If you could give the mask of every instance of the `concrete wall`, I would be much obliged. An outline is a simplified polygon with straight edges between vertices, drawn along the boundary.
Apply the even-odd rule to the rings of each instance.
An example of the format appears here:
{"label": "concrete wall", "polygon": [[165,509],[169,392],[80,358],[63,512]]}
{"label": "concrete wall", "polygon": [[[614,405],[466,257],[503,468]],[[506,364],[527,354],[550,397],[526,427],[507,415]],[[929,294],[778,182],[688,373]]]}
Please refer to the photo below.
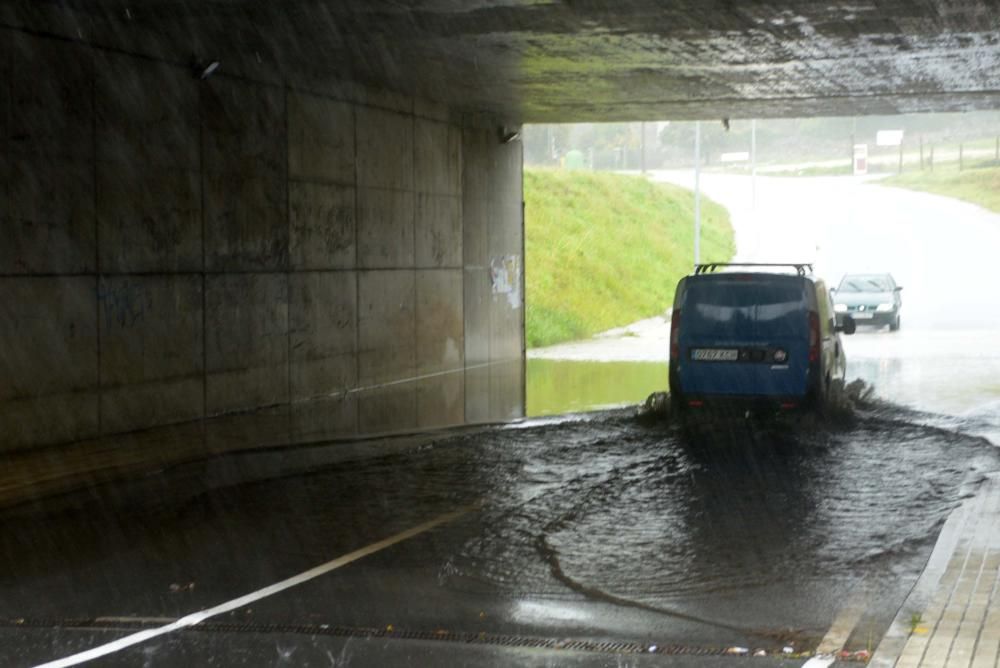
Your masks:
{"label": "concrete wall", "polygon": [[0,449],[9,450],[66,442],[268,407],[268,414],[295,441],[516,418],[523,414],[523,241],[520,143],[501,144],[494,126],[463,119],[431,103],[350,87],[351,93],[297,90],[217,75],[202,81],[185,68],[0,29],[0,371]]}

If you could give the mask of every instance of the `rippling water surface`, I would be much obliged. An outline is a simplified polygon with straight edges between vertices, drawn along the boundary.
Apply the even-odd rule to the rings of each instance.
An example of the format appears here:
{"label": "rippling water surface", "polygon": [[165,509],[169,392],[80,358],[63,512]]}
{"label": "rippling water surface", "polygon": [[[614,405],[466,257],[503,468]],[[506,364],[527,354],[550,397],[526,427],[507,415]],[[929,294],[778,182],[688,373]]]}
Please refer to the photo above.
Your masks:
{"label": "rippling water surface", "polygon": [[883,416],[861,418],[854,427],[834,429],[763,429],[737,424],[697,441],[685,438],[677,429],[643,427],[615,413],[581,422],[519,431],[518,443],[498,443],[494,485],[488,469],[483,533],[464,545],[457,560],[456,586],[499,589],[514,594],[567,595],[566,579],[586,589],[645,602],[672,600],[786,584],[807,587],[813,580],[911,571],[928,554],[942,522],[961,497],[964,485],[996,464],[995,450],[981,441],[932,427],[914,425],[889,412]]}

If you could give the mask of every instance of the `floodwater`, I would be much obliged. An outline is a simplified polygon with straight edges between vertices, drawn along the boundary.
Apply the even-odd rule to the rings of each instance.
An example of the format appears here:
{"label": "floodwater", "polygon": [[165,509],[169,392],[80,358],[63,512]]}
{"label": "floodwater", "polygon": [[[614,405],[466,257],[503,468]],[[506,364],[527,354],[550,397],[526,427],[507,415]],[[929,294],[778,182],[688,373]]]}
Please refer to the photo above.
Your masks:
{"label": "floodwater", "polygon": [[[1000,447],[1000,329],[958,329],[905,327],[899,331],[862,327],[853,336],[841,336],[848,359],[847,378],[864,380],[878,398],[927,413],[924,420],[987,438]],[[553,350],[533,351],[527,362],[528,384],[528,416],[540,416],[638,404],[653,392],[667,390],[667,350],[636,343],[635,336],[617,341],[624,350],[633,345],[655,351],[650,355],[640,350],[640,356],[660,356],[656,361],[590,361],[563,357],[571,348],[578,355],[602,355],[610,349],[608,340],[600,342],[604,348],[588,353],[584,344],[570,344]],[[658,336],[652,342],[658,346],[662,339]]]}
{"label": "floodwater", "polygon": [[844,337],[844,348],[848,358],[848,378],[862,378],[874,388],[878,396],[927,413],[922,419],[984,437],[1000,447],[1000,330],[986,329],[933,329],[912,327],[895,332],[862,329],[853,337]]}
{"label": "floodwater", "polygon": [[[311,647],[320,640],[307,629],[384,627],[462,633],[516,633],[539,637],[613,638],[718,648],[741,644],[776,651],[790,642],[800,649],[814,648],[848,598],[861,600],[866,611],[848,648],[859,649],[881,635],[919,574],[945,518],[985,471],[996,469],[1000,452],[979,440],[937,427],[913,424],[903,410],[869,405],[850,423],[809,426],[733,422],[697,437],[667,423],[644,424],[628,408],[526,423],[440,439],[415,450],[329,465],[312,473],[210,491],[179,507],[135,507],[125,514],[104,491],[90,490],[42,523],[29,516],[6,516],[0,551],[0,618],[33,620],[36,629],[59,628],[68,619],[171,619],[244,594],[448,511],[471,508],[461,520],[271,598],[229,612],[219,621],[260,634],[276,625],[304,625],[292,642]],[[213,642],[227,627],[151,641],[148,656],[188,643]],[[170,471],[162,473],[162,485],[175,485]],[[64,630],[55,642],[76,642]],[[17,646],[0,644],[0,658]]]}
{"label": "floodwater", "polygon": [[620,414],[603,413],[584,421],[520,430],[516,441],[501,440],[487,449],[519,473],[507,478],[502,496],[490,498],[484,532],[464,545],[452,563],[455,584],[474,591],[500,591],[514,597],[545,596],[572,601],[581,593],[593,599],[643,607],[664,616],[701,620],[707,626],[799,630],[806,636],[822,628],[826,618],[862,580],[891,598],[885,604],[890,608],[918,573],[944,519],[960,497],[962,487],[996,464],[997,452],[980,441],[938,429],[907,424],[892,412],[865,416],[854,426],[802,430],[735,424],[702,440],[693,440],[668,427],[643,428]]}
{"label": "floodwater", "polygon": [[585,411],[641,403],[653,392],[666,390],[667,372],[665,363],[633,361],[629,362],[581,361],[536,358],[527,360],[527,415],[540,416]]}

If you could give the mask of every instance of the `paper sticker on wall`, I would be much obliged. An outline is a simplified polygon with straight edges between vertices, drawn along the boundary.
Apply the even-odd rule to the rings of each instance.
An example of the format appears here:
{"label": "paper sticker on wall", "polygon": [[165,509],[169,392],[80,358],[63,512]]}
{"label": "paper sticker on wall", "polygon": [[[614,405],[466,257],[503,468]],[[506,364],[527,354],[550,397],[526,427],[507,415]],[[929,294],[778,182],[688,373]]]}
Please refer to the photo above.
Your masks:
{"label": "paper sticker on wall", "polygon": [[519,309],[521,304],[520,275],[520,259],[518,255],[505,255],[491,257],[490,272],[493,295],[506,295],[508,302],[513,309]]}

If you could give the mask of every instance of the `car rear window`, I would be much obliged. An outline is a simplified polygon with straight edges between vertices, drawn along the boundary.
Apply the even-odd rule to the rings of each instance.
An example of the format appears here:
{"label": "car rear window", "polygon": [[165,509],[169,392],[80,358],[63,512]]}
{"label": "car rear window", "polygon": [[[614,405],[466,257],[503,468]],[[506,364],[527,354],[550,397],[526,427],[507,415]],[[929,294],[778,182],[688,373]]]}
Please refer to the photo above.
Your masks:
{"label": "car rear window", "polygon": [[704,282],[693,281],[688,287],[684,298],[683,313],[683,326],[687,333],[717,336],[747,336],[788,334],[802,332],[807,325],[803,315],[807,307],[802,283],[797,281],[749,281],[745,279],[718,279]]}

